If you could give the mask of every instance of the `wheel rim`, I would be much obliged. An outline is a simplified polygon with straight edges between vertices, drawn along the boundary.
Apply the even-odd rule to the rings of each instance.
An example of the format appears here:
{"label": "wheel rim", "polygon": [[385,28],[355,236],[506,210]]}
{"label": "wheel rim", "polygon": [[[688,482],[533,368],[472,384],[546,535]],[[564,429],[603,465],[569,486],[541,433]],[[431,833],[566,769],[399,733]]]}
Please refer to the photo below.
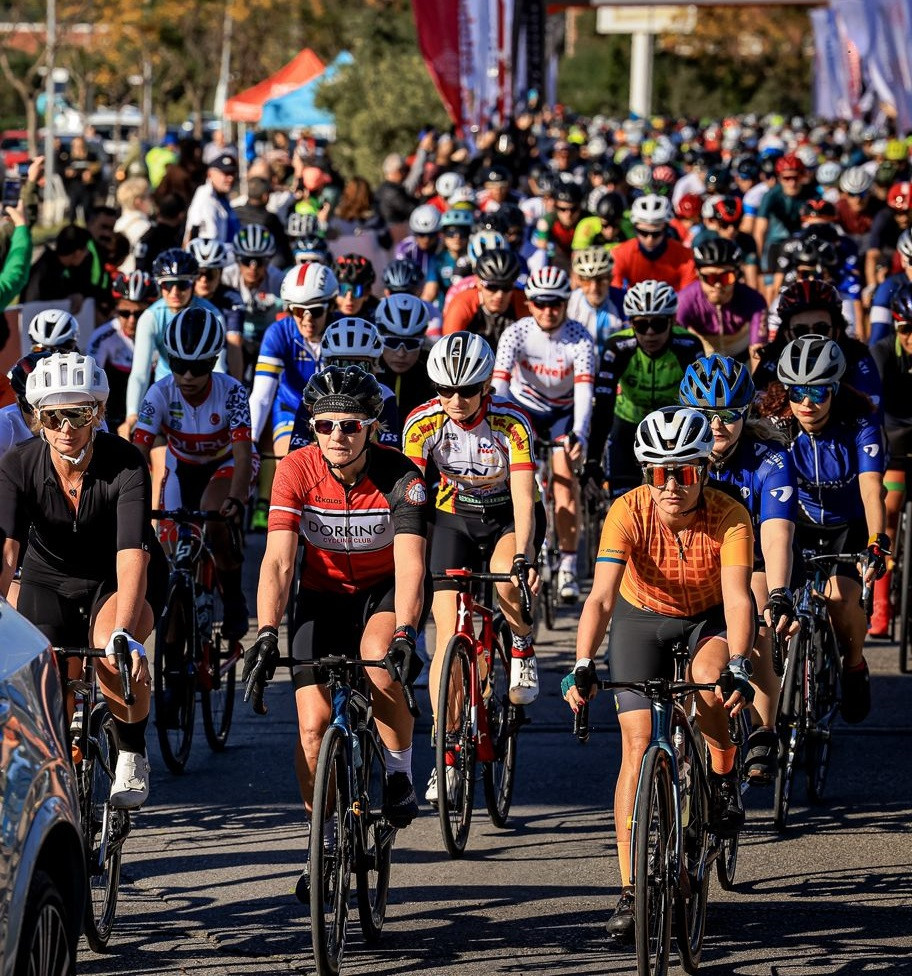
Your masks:
{"label": "wheel rim", "polygon": [[156,726],[163,757],[171,771],[181,771],[189,758],[195,713],[196,679],[190,631],[190,619],[185,601],[174,591],[167,615],[160,624],[156,637],[155,677],[156,681]]}
{"label": "wheel rim", "polygon": [[389,881],[391,850],[396,831],[389,826],[382,814],[385,771],[374,739],[369,734],[363,739],[362,748],[364,777],[363,784],[364,806],[362,813],[363,829],[358,857],[359,913],[365,937],[369,939],[377,937],[384,921]]}
{"label": "wheel rim", "polygon": [[474,652],[466,640],[457,638],[448,650],[449,665],[445,662],[437,719],[439,725],[436,763],[438,786],[438,806],[445,845],[451,856],[461,855],[468,838],[473,806],[475,750],[472,723],[470,693],[472,676],[469,654]]}
{"label": "wheel rim", "polygon": [[120,845],[128,825],[127,812],[111,809],[109,798],[112,781],[108,769],[113,771],[116,761],[116,748],[112,721],[109,717],[101,726],[97,734],[98,756],[91,764],[91,793],[88,798],[84,828],[89,869],[87,910],[91,913],[93,932],[89,933],[91,942],[104,945],[107,941],[112,928],[116,909],[121,859]]}
{"label": "wheel rim", "polygon": [[485,764],[485,780],[486,800],[491,817],[496,826],[503,826],[508,815],[512,800],[515,771],[517,736],[516,725],[520,719],[517,708],[509,702],[509,681],[508,660],[505,649],[510,647],[511,635],[508,627],[504,622],[499,635],[500,643],[493,648],[491,673],[487,676],[486,703],[489,730],[495,761]]}
{"label": "wheel rim", "polygon": [[70,951],[67,936],[66,922],[58,906],[52,903],[46,903],[42,907],[34,928],[33,937],[28,959],[28,976],[66,976],[70,971]]}
{"label": "wheel rim", "polygon": [[[648,972],[664,975],[668,964],[670,917],[670,839],[671,822],[665,773],[661,765],[651,779],[647,824],[638,823],[636,829],[647,831],[647,842],[648,862],[646,879],[636,877],[635,882],[638,898],[637,911],[643,903],[641,891],[645,880],[646,935],[647,945],[638,947],[638,957],[648,961]],[[642,931],[638,926],[638,934]]]}

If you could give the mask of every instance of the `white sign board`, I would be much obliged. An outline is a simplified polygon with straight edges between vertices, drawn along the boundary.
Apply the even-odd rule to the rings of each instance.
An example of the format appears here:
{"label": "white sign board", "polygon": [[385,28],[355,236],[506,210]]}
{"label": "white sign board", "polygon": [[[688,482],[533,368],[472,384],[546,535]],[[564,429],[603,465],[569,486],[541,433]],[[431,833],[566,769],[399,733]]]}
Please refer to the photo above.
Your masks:
{"label": "white sign board", "polygon": [[597,12],[596,31],[601,34],[670,33],[683,34],[692,33],[696,27],[697,11],[695,5],[679,6],[612,6],[598,6]]}

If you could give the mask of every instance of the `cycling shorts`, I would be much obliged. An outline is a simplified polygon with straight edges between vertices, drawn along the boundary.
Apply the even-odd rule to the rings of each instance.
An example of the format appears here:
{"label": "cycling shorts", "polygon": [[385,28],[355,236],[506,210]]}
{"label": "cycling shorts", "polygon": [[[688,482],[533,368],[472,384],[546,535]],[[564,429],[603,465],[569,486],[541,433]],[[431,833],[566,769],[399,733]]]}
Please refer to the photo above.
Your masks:
{"label": "cycling shorts", "polygon": [[615,497],[637,487],[644,482],[639,464],[635,459],[634,448],[637,424],[615,417],[612,426],[608,448],[608,473],[611,497]]}
{"label": "cycling shorts", "polygon": [[[297,661],[318,662],[322,656],[340,654],[359,659],[361,642],[367,621],[376,613],[395,613],[395,577],[387,577],[369,588],[352,593],[340,593],[300,589],[295,599],[292,655]],[[322,678],[319,669],[308,663],[296,663],[291,668],[294,689],[322,683]],[[430,579],[429,575],[426,579],[423,610],[416,630],[420,631],[425,625],[431,604]]]}
{"label": "cycling shorts", "polygon": [[298,405],[292,406],[276,397],[272,409],[272,441],[274,446],[284,439],[291,437],[298,409]]}
{"label": "cycling shorts", "polygon": [[885,429],[886,438],[889,450],[890,459],[886,466],[888,470],[899,470],[907,474],[912,473],[912,427]]}
{"label": "cycling shorts", "polygon": [[[612,617],[607,653],[611,681],[639,681],[659,677],[673,678],[675,671],[673,645],[681,638],[686,638],[690,660],[705,642],[714,637],[727,638],[723,605],[719,604],[691,617],[671,617],[635,607],[619,594]],[[616,690],[615,696],[618,713],[650,709],[650,700],[638,691],[628,690]]]}
{"label": "cycling shorts", "polygon": [[548,441],[553,442],[566,435],[572,431],[573,415],[573,407],[554,409],[540,413],[533,411],[526,406],[522,406],[532,424],[537,441]]}
{"label": "cycling shorts", "polygon": [[[844,525],[826,526],[804,523],[797,523],[795,536],[800,548],[813,550],[817,555],[844,553],[861,553],[867,546],[868,533],[864,521]],[[832,574],[852,581],[861,585],[861,578],[855,563],[838,563],[834,568]],[[809,572],[813,573],[813,568],[809,566]]]}
{"label": "cycling shorts", "polygon": [[[166,454],[166,469],[161,491],[162,507],[166,509],[177,509],[183,507],[193,510],[198,509],[204,492],[209,483],[216,480],[231,479],[234,473],[234,459],[231,453],[227,457],[200,464],[191,464],[181,461],[169,450]],[[258,455],[253,453],[251,471],[251,490],[257,482],[260,464]],[[247,497],[239,500],[246,504]]]}
{"label": "cycling shorts", "polygon": [[[437,510],[429,563],[431,573],[442,573],[449,569],[464,568],[481,571],[500,538],[515,531],[512,502],[488,509],[481,516],[458,515]],[[543,542],[546,528],[546,517],[542,502],[535,504],[534,551],[538,552]],[[434,581],[434,592],[459,589],[456,581]]]}

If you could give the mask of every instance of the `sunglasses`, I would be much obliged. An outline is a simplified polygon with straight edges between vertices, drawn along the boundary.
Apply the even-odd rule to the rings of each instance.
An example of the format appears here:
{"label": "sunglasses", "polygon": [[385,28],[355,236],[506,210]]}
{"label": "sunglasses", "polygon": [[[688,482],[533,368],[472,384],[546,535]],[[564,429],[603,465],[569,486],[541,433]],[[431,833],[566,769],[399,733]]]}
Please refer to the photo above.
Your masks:
{"label": "sunglasses", "polygon": [[815,386],[807,385],[801,386],[793,386],[788,388],[789,400],[793,403],[802,403],[805,399],[809,400],[812,404],[823,404],[837,387],[830,385]]}
{"label": "sunglasses", "polygon": [[266,259],[257,257],[239,258],[238,263],[242,266],[250,268],[255,267],[264,267],[268,263]]}
{"label": "sunglasses", "polygon": [[734,409],[713,408],[709,409],[700,409],[699,411],[707,420],[711,425],[717,417],[723,424],[733,424],[742,419],[746,413],[746,409]]}
{"label": "sunglasses", "polygon": [[423,337],[382,336],[381,340],[385,349],[395,352],[396,351],[413,352],[421,348],[423,341]]}
{"label": "sunglasses", "polygon": [[801,324],[794,326],[789,326],[783,330],[784,335],[788,335],[793,337],[798,338],[808,335],[822,335],[826,336],[830,334],[832,329],[832,323],[821,320],[810,324]]}
{"label": "sunglasses", "polygon": [[190,290],[193,286],[193,281],[189,279],[171,279],[158,282],[162,291],[170,291],[174,289],[181,290]]}
{"label": "sunglasses", "polygon": [[42,426],[53,431],[61,430],[65,421],[73,429],[80,429],[86,427],[97,415],[98,409],[97,405],[86,405],[82,406],[54,409],[45,409],[39,410],[39,420]]}
{"label": "sunglasses", "polygon": [[631,322],[637,335],[657,334],[667,331],[671,326],[672,319],[669,315],[659,317],[641,318]]}
{"label": "sunglasses", "polygon": [[737,277],[736,271],[731,270],[720,272],[701,272],[700,277],[703,282],[711,286],[724,285],[731,285],[736,281]]}
{"label": "sunglasses", "polygon": [[907,334],[912,333],[912,320],[905,319],[893,312],[894,325],[896,332],[906,335]]}
{"label": "sunglasses", "polygon": [[479,282],[482,288],[491,293],[504,293],[512,291],[512,284],[488,282],[479,279]]}
{"label": "sunglasses", "polygon": [[329,435],[338,429],[344,436],[352,436],[360,432],[375,422],[376,418],[363,420],[359,419],[335,420],[324,419],[320,420],[312,420],[311,425],[315,432],[322,435]]}
{"label": "sunglasses", "polygon": [[142,314],[142,310],[135,310],[120,308],[115,308],[115,314],[118,318],[123,319],[137,318]]}
{"label": "sunglasses", "polygon": [[556,206],[555,208],[556,212],[565,213],[571,213],[576,212],[579,208],[575,206]]}
{"label": "sunglasses", "polygon": [[437,385],[436,388],[438,395],[441,399],[449,399],[457,395],[463,399],[469,399],[481,393],[483,388],[483,383],[479,382],[459,387],[445,386]]}
{"label": "sunglasses", "polygon": [[689,487],[699,483],[704,471],[704,466],[700,464],[685,464],[676,466],[666,465],[645,465],[643,469],[646,484],[659,488],[665,487],[672,478],[680,487]]}
{"label": "sunglasses", "polygon": [[204,376],[213,371],[218,357],[213,357],[197,360],[189,360],[176,357],[169,357],[168,361],[171,372],[176,376],[180,376],[188,373],[192,376],[198,378]]}
{"label": "sunglasses", "polygon": [[467,239],[471,235],[468,229],[456,227],[449,227],[443,230],[443,236],[448,237],[461,237]]}
{"label": "sunglasses", "polygon": [[296,317],[302,317],[307,314],[312,318],[317,319],[322,317],[327,312],[327,305],[310,305],[306,306],[296,305],[289,305],[288,309],[291,314]]}
{"label": "sunglasses", "polygon": [[208,281],[212,281],[217,279],[221,273],[221,269],[208,269],[200,271],[198,276],[200,279],[204,279]]}
{"label": "sunglasses", "polygon": [[635,228],[635,233],[640,237],[647,239],[658,239],[665,235],[665,229],[657,230],[644,230],[640,228]]}
{"label": "sunglasses", "polygon": [[339,294],[343,297],[350,296],[356,299],[363,297],[365,293],[365,286],[361,284],[342,283],[339,287]]}
{"label": "sunglasses", "polygon": [[557,309],[565,304],[565,300],[561,299],[532,299],[531,304],[537,309]]}

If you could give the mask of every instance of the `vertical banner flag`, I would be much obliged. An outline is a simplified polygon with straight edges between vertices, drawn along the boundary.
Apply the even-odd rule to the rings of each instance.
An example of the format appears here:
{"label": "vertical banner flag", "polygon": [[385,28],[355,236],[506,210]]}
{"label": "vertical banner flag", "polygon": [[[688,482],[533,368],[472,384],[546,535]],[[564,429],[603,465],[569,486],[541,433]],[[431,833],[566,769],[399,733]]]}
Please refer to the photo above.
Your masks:
{"label": "vertical banner flag", "polygon": [[413,0],[413,15],[415,20],[419,45],[431,78],[454,125],[460,128],[463,124],[463,104],[460,85],[461,70],[460,55],[460,29],[459,20],[464,4],[453,0]]}

